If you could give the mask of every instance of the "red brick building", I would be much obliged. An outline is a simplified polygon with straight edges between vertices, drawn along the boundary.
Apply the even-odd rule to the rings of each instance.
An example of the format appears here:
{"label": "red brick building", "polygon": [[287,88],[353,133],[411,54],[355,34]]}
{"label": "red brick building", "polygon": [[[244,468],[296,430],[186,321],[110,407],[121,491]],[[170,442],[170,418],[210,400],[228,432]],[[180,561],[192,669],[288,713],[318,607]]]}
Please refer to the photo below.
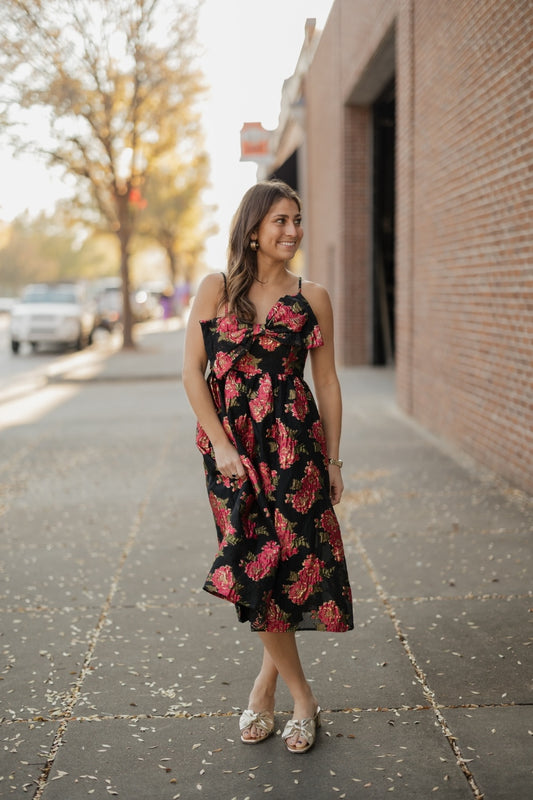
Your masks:
{"label": "red brick building", "polygon": [[[346,365],[396,363],[398,405],[427,427],[452,441],[481,462],[522,488],[533,491],[533,4],[529,0],[336,0],[318,43],[314,39],[312,62],[297,79],[302,102],[295,104],[293,84],[291,106],[299,108],[299,119],[291,121],[291,137],[298,145],[297,154],[276,150],[270,172],[284,176],[284,169],[299,164],[297,182],[305,202],[305,271],[310,278],[328,285],[335,306],[339,362]],[[284,142],[283,130],[276,131],[276,142]]]}

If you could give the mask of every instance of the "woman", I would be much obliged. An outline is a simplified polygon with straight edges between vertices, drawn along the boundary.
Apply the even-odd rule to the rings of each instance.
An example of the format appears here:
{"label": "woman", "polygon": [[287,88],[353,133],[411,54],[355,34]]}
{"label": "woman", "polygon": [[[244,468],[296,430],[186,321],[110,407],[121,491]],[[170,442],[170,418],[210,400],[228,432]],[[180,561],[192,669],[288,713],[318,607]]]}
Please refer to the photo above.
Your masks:
{"label": "woman", "polygon": [[[333,322],[329,296],[323,287],[298,277],[287,268],[302,239],[300,198],[286,183],[265,180],[248,189],[233,220],[228,255],[228,274],[212,274],[203,279],[191,310],[186,337],[183,379],[188,398],[198,419],[197,444],[203,455],[209,499],[216,522],[219,550],[203,589],[235,603],[239,621],[248,621],[263,641],[263,662],[240,720],[241,740],[250,745],[264,741],[274,730],[274,701],[278,674],[286,682],[294,702],[293,716],[282,734],[289,752],[304,753],[314,745],[321,710],[302,669],[295,637],[295,630],[347,631],[353,628],[351,596],[339,527],[332,506],[340,501],[343,489],[339,444],[341,428],[341,394],[334,361]],[[313,378],[320,414],[302,373],[310,350]],[[211,369],[206,382],[205,374],[208,361]]]}

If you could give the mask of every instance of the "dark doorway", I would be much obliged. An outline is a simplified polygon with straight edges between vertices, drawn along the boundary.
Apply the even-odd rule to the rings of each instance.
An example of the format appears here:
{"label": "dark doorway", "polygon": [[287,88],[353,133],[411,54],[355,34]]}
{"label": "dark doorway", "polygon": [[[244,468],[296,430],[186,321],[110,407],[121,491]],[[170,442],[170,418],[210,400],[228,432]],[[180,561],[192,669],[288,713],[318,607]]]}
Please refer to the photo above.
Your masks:
{"label": "dark doorway", "polygon": [[299,192],[298,181],[298,150],[295,150],[287,159],[287,160],[273,171],[269,176],[270,179],[278,179],[285,182],[296,191]]}
{"label": "dark doorway", "polygon": [[395,136],[395,84],[394,79],[373,104],[373,253],[372,276],[373,327],[372,334],[372,364],[377,365],[393,364],[395,348]]}

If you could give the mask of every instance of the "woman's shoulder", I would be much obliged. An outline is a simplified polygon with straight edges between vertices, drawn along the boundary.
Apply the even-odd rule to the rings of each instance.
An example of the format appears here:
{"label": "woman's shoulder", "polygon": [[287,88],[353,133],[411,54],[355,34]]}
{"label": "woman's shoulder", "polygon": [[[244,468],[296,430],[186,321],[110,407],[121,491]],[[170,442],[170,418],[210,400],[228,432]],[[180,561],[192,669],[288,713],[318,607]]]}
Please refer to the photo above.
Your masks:
{"label": "woman's shoulder", "polygon": [[198,294],[200,293],[207,295],[220,293],[221,289],[223,289],[225,285],[225,274],[222,272],[213,272],[204,276],[198,286]]}
{"label": "woman's shoulder", "polygon": [[302,280],[301,287],[301,292],[317,314],[323,309],[327,309],[331,307],[331,304],[329,294],[326,288],[320,284],[309,280]]}
{"label": "woman's shoulder", "polygon": [[220,272],[207,274],[201,281],[198,287],[196,298],[196,302],[199,307],[199,312],[204,319],[210,319],[217,315],[223,300],[225,284],[225,275]]}
{"label": "woman's shoulder", "polygon": [[224,293],[225,285],[226,285],[225,274],[221,272],[216,272],[205,275],[198,287],[198,296],[207,301],[209,300],[219,302]]}

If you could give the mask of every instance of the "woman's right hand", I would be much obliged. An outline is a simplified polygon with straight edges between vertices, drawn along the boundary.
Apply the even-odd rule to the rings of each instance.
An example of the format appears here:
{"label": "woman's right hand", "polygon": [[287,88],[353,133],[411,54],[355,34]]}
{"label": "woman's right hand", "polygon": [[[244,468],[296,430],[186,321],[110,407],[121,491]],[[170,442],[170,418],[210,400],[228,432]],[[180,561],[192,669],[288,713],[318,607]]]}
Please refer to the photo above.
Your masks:
{"label": "woman's right hand", "polygon": [[226,441],[221,443],[216,446],[213,445],[215,459],[218,471],[224,476],[230,478],[242,478],[247,476],[236,448],[232,445],[230,441],[226,439]]}

